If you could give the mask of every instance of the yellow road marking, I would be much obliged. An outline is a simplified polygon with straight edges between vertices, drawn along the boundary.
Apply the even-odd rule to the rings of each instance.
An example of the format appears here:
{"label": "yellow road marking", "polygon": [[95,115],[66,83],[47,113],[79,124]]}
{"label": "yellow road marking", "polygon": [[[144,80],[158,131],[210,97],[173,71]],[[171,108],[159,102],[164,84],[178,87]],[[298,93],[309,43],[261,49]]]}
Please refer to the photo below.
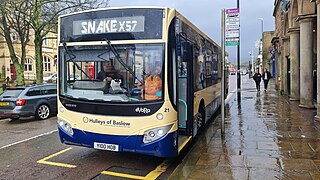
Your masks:
{"label": "yellow road marking", "polygon": [[179,153],[190,140],[191,140],[192,136],[188,136],[190,137],[179,147],[178,151]]}
{"label": "yellow road marking", "polygon": [[166,160],[156,167],[156,169],[152,171],[146,176],[145,175],[145,179],[150,179],[150,180],[152,179],[153,180],[160,176],[162,173],[166,171],[170,164],[170,163],[169,159],[166,159]]}
{"label": "yellow road marking", "polygon": [[49,156],[37,161],[37,163],[45,164],[55,166],[63,167],[72,168],[77,168],[75,167],[77,166],[73,165],[62,163],[47,161],[47,160],[59,155],[63,153],[72,149],[71,147],[66,149],[65,149]]}
{"label": "yellow road marking", "polygon": [[130,175],[130,174],[119,173],[108,171],[104,171],[100,173],[102,174],[114,176],[126,178],[135,179],[145,179],[145,177],[143,176]]}
{"label": "yellow road marking", "polygon": [[109,171],[105,171],[101,172],[101,174],[114,176],[119,177],[134,179],[138,179],[153,180],[160,176],[163,172],[165,172],[168,167],[169,167],[170,163],[169,159],[166,159],[152,171],[145,176],[140,176],[127,174],[114,172]]}
{"label": "yellow road marking", "polygon": [[53,162],[40,160],[36,162],[39,162],[37,163],[45,164],[53,166],[56,166],[70,168],[77,168],[75,167],[77,166],[68,164],[60,163]]}

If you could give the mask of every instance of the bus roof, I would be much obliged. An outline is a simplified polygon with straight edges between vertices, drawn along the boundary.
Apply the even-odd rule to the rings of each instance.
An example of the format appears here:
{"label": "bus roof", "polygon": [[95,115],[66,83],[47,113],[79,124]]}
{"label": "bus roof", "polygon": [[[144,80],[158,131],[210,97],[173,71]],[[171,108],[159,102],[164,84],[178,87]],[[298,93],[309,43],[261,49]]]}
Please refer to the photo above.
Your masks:
{"label": "bus roof", "polygon": [[201,30],[195,25],[185,17],[179,12],[175,9],[172,9],[176,11],[176,16],[180,18],[183,22],[187,24],[194,29],[200,34],[210,41],[212,43],[219,48],[220,51],[221,49],[220,45],[219,45],[213,40],[205,33]]}
{"label": "bus roof", "polygon": [[76,12],[63,15],[62,15],[58,17],[63,17],[72,15],[84,13],[88,12],[101,11],[106,10],[110,10],[127,9],[168,9],[167,7],[163,7],[149,6],[125,6],[123,7],[113,7],[101,8],[88,10],[80,11]]}
{"label": "bus roof", "polygon": [[76,12],[63,15],[59,16],[60,18],[63,17],[89,12],[101,11],[108,10],[128,9],[161,9],[165,10],[165,9],[174,11],[176,12],[176,16],[180,18],[183,22],[187,24],[191,27],[195,29],[200,34],[207,39],[221,50],[221,47],[207,35],[196,26],[179,12],[174,8],[165,7],[151,6],[127,6],[123,7],[111,7],[94,9],[81,11]]}

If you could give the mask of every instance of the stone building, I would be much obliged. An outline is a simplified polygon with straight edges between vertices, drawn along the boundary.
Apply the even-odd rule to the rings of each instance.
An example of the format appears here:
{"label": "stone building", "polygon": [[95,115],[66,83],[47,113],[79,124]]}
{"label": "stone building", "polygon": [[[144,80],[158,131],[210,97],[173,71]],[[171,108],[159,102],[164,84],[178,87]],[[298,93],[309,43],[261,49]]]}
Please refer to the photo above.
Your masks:
{"label": "stone building", "polygon": [[273,47],[271,43],[270,43],[273,37],[274,33],[274,31],[265,31],[267,32],[263,32],[262,45],[263,43],[262,50],[263,59],[262,64],[262,69],[263,69],[267,68],[271,73],[274,76],[275,67],[273,59],[273,55],[271,54],[273,49]]}
{"label": "stone building", "polygon": [[[43,41],[42,54],[43,52],[43,71],[44,77],[56,72],[57,68],[56,66],[57,58],[57,39],[47,39]],[[16,72],[14,67],[10,58],[10,54],[4,37],[0,37],[0,72],[2,78],[9,77],[12,82],[16,79]],[[26,80],[35,80],[36,78],[35,52],[33,40],[32,35],[26,49],[26,61],[24,67],[24,76]],[[12,34],[12,39],[14,43],[14,48],[18,59],[21,54],[21,48],[17,34],[14,31]],[[57,37],[57,33],[50,33],[46,36],[52,38]],[[6,72],[4,73],[2,69]]]}
{"label": "stone building", "polygon": [[275,17],[275,34],[272,43],[275,54],[274,58],[275,62],[276,76],[276,88],[281,92],[289,96],[291,100],[295,100],[300,101],[300,107],[309,108],[315,108],[316,106],[318,112],[316,118],[320,117],[320,82],[316,80],[320,75],[320,66],[317,66],[320,62],[320,0],[275,0],[273,16]]}

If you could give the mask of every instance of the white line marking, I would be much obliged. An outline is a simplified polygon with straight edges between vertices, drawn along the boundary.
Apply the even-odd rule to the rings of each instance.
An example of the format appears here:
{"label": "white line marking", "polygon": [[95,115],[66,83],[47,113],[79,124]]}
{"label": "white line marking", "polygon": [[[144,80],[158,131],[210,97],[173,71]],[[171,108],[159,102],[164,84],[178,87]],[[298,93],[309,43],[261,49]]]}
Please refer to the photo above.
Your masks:
{"label": "white line marking", "polygon": [[0,150],[11,146],[25,142],[39,137],[52,134],[53,133],[58,131],[59,130],[55,130],[45,133],[32,137],[19,141],[11,144],[6,145],[1,147]]}
{"label": "white line marking", "polygon": [[225,100],[225,103],[228,103],[232,96],[235,94],[236,90],[235,88],[232,92],[230,92]]}

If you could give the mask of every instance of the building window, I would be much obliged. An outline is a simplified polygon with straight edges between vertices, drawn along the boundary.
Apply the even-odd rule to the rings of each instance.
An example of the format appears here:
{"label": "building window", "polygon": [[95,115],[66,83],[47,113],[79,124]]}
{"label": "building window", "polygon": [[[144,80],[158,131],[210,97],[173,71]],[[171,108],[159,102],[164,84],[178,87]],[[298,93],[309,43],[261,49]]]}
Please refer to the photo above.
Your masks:
{"label": "building window", "polygon": [[13,42],[18,41],[18,33],[14,30],[10,31],[12,32],[12,41],[15,41]]}
{"label": "building window", "polygon": [[45,56],[43,56],[43,70],[47,72],[50,72],[51,70],[51,59],[49,57]]}
{"label": "building window", "polygon": [[27,58],[24,65],[24,71],[32,71],[33,69],[33,60],[29,58]]}
{"label": "building window", "polygon": [[45,38],[42,42],[43,47],[44,46],[48,46],[49,42],[48,44],[48,40],[45,36]]}

